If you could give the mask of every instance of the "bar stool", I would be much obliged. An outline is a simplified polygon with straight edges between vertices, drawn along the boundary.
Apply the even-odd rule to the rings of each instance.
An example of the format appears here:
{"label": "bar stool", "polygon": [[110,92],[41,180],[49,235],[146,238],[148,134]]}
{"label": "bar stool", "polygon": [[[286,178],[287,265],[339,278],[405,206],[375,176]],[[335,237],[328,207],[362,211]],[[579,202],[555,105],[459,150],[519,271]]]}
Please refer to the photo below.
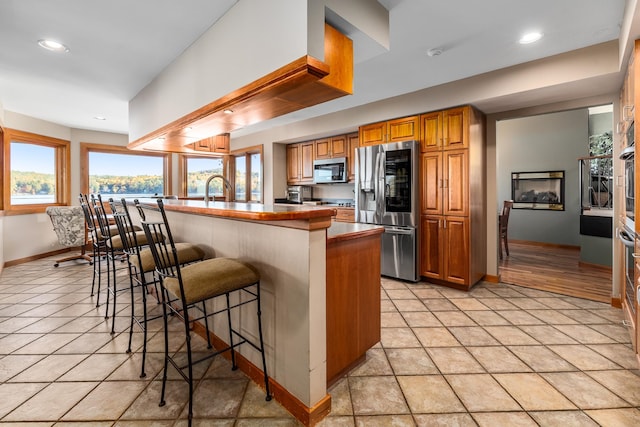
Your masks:
{"label": "bar stool", "polygon": [[91,292],[91,296],[94,296],[94,292],[97,278],[97,290],[96,307],[99,307],[100,292],[101,284],[101,270],[102,272],[101,261],[102,257],[106,254],[106,240],[99,235],[95,219],[95,215],[92,211],[91,207],[89,203],[89,199],[87,195],[81,193],[79,196],[79,201],[84,213],[86,228],[92,242],[92,252],[93,274]]}
{"label": "bar stool", "polygon": [[[130,286],[118,288],[117,281],[117,272],[126,267],[116,268],[116,260],[123,262],[127,259],[123,249],[123,242],[119,235],[118,225],[110,224],[110,220],[100,194],[96,195],[91,195],[93,209],[98,225],[98,238],[105,240],[105,250],[107,266],[107,298],[105,312],[105,319],[109,318],[109,302],[112,298],[111,334],[115,334],[115,321],[117,305],[117,295],[130,289]],[[139,239],[144,239],[144,231],[132,227],[127,233],[135,233]]]}
{"label": "bar stool", "polygon": [[[159,303],[161,299],[158,287],[159,282],[152,276],[148,281],[147,274],[155,272],[155,265],[151,251],[148,247],[147,235],[129,231],[135,229],[127,205],[126,199],[122,198],[119,205],[110,197],[109,202],[115,223],[119,231],[119,241],[115,236],[112,240],[115,246],[121,246],[128,264],[130,284],[131,310],[128,347],[126,352],[131,353],[134,323],[138,325],[143,333],[143,345],[141,371],[140,378],[146,377],[145,366],[147,343],[147,322],[162,316],[160,315],[148,317],[147,295],[151,293],[148,287],[153,285],[154,294]],[[205,255],[204,251],[196,245],[185,243],[176,243],[179,262],[183,265],[203,260]],[[140,288],[142,296],[142,319],[138,318],[135,311],[135,288]]]}
{"label": "bar stool", "polygon": [[[159,406],[164,406],[168,364],[172,365],[189,384],[189,397],[188,422],[190,427],[193,416],[193,365],[227,351],[231,352],[232,370],[237,368],[234,348],[246,342],[261,353],[267,402],[271,400],[271,395],[267,371],[261,320],[260,291],[260,276],[253,266],[232,258],[212,258],[183,267],[179,265],[177,248],[170,230],[163,202],[160,198],[156,207],[141,204],[135,199],[135,204],[142,218],[142,226],[150,246],[162,290],[165,340],[165,354],[162,389]],[[190,323],[203,319],[208,330],[207,317],[226,312],[229,331],[229,345],[194,361],[192,356]],[[231,319],[231,310],[256,301],[259,344],[253,343],[237,329],[233,329]],[[169,312],[183,320],[186,339],[187,357],[187,365],[182,366],[169,354],[167,316]],[[221,296],[226,300],[226,308],[207,314],[205,302]],[[231,306],[229,295],[234,292],[239,292],[248,298]],[[198,311],[193,318],[189,312],[190,308]],[[173,298],[178,300],[171,303],[167,298]],[[238,342],[234,342],[234,337],[238,337]]]}

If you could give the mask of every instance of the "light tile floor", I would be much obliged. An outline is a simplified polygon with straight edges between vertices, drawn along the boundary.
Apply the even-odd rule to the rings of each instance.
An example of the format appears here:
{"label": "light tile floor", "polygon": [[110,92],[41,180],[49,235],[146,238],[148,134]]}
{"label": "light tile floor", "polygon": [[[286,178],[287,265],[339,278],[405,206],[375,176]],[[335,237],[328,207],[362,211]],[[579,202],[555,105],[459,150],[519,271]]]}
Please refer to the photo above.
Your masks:
{"label": "light tile floor", "polygon": [[[382,278],[382,342],[368,352],[367,360],[328,390],[332,396],[332,413],[320,423],[326,426],[640,426],[640,373],[620,311],[601,303],[508,285],[481,283],[466,293],[426,283],[410,284]],[[140,353],[125,354],[130,303],[126,294],[120,296],[115,337],[109,334],[110,324],[104,318],[104,305],[96,310],[94,298],[89,296],[91,274],[88,265],[66,263],[55,269],[50,260],[40,260],[4,269],[0,278],[0,424],[27,426],[185,426],[186,383],[170,371],[166,407],[158,407],[163,340],[160,321],[152,321],[146,379],[139,379]],[[196,426],[295,426],[300,425],[276,401],[265,403],[263,391],[220,357],[207,365],[198,365],[194,409]],[[141,332],[135,332],[134,347],[138,351],[142,342]],[[172,338],[172,348],[177,351],[183,342]],[[196,339],[198,351],[205,351],[204,340]]]}

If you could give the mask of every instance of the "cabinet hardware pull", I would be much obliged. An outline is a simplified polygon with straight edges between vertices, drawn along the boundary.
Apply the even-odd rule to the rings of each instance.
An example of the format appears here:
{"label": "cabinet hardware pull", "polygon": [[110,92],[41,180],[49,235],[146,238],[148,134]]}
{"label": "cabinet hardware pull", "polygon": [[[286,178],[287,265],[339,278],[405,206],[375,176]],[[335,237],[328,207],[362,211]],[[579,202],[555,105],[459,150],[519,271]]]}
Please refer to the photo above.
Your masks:
{"label": "cabinet hardware pull", "polygon": [[640,258],[640,253],[635,253],[635,252],[631,254],[634,259]]}

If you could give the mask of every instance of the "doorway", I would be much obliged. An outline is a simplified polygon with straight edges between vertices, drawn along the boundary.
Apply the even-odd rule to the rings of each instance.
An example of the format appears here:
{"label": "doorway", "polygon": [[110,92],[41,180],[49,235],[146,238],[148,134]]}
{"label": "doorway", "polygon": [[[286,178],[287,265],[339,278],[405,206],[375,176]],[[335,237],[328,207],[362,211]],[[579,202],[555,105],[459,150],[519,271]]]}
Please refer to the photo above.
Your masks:
{"label": "doorway", "polygon": [[[613,216],[613,200],[593,206],[593,202],[600,202],[603,198],[583,197],[580,181],[593,190],[590,178],[584,179],[584,168],[578,160],[593,157],[592,141],[597,139],[600,144],[605,139],[602,135],[608,133],[612,148],[613,109],[610,105],[576,109],[496,121],[496,165],[497,201],[501,207],[504,200],[515,200],[508,224],[509,256],[505,252],[502,260],[498,259],[498,272],[502,282],[610,303],[612,291],[612,279],[613,245],[611,220]],[[543,197],[531,204],[515,198],[522,197],[522,191],[515,191],[512,173],[523,172],[534,173],[562,170],[565,180],[563,207],[550,207]],[[606,216],[608,237],[585,234],[583,216],[594,213]],[[611,179],[609,186],[613,181],[613,171],[603,174]],[[613,191],[606,194],[613,196]]]}

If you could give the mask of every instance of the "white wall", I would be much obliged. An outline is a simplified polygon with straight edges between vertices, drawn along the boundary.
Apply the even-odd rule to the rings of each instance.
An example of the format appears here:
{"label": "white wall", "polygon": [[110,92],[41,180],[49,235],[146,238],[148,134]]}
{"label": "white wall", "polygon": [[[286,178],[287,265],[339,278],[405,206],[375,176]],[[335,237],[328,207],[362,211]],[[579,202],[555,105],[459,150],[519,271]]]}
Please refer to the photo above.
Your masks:
{"label": "white wall", "polygon": [[[0,227],[4,230],[0,235],[1,241],[2,266],[6,262],[12,261],[63,248],[58,243],[49,218],[44,212],[39,214],[16,215],[4,216]],[[80,143],[85,142],[126,146],[128,139],[126,135],[92,131],[77,130],[12,112],[6,110],[5,119],[6,117],[5,127],[71,141],[71,203],[77,206],[80,190]]]}

